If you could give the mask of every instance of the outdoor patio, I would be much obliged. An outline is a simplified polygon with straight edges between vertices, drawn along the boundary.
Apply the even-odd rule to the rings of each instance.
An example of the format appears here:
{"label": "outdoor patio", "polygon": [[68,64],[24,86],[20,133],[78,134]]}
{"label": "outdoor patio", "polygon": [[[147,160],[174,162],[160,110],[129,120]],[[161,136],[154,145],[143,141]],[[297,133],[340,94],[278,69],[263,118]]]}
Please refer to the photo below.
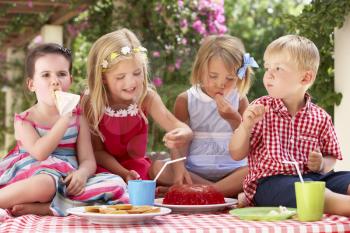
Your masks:
{"label": "outdoor patio", "polygon": [[[0,151],[4,151],[0,156],[4,156],[14,146],[13,125],[13,116],[15,112],[22,112],[34,99],[23,94],[23,60],[29,47],[40,43],[53,42],[72,49],[74,57],[74,85],[71,92],[82,93],[86,85],[86,57],[93,41],[105,33],[121,27],[130,27],[141,35],[151,61],[151,75],[150,80],[157,89],[168,108],[172,109],[177,94],[189,87],[188,79],[194,54],[202,38],[210,34],[222,34],[226,33],[242,37],[246,47],[257,59],[258,63],[262,65],[263,47],[281,34],[293,32],[302,34],[309,31],[325,58],[321,62],[318,79],[313,90],[313,97],[332,115],[344,159],[336,164],[336,170],[350,170],[350,132],[347,128],[348,122],[348,111],[350,104],[350,82],[348,71],[350,56],[350,9],[346,1],[339,1],[344,7],[339,6],[337,1],[332,2],[315,1],[302,4],[297,1],[263,1],[259,3],[248,1],[226,1],[224,10],[208,6],[199,6],[203,1],[158,1],[94,0],[84,1],[26,0],[10,1],[0,0],[0,67],[1,71],[0,116],[4,119],[0,123]],[[120,225],[90,224],[86,219],[72,215],[65,217],[55,217],[31,215],[13,217],[0,208],[0,232],[191,232],[311,232],[350,232],[350,218],[336,215],[324,215],[322,221],[312,222],[302,222],[292,219],[274,222],[258,221],[244,221],[230,215],[227,209],[220,212],[198,213],[173,213],[162,216],[157,216],[148,222]],[[167,160],[169,156],[162,141],[163,133],[155,123],[150,121],[148,150],[165,152],[149,152],[150,160]],[[248,96],[252,100],[264,94],[261,81],[263,69],[256,71],[254,83]],[[319,25],[317,10],[321,11],[326,19],[335,17],[335,21],[329,22],[331,30],[325,26]],[[281,15],[276,16],[278,10],[292,18],[284,22]],[[225,16],[223,20],[215,19],[215,27],[211,20],[216,15]],[[334,14],[326,7],[333,9],[340,15]],[[300,23],[300,27],[293,25],[294,21]],[[302,9],[309,9],[305,14],[302,13]]]}

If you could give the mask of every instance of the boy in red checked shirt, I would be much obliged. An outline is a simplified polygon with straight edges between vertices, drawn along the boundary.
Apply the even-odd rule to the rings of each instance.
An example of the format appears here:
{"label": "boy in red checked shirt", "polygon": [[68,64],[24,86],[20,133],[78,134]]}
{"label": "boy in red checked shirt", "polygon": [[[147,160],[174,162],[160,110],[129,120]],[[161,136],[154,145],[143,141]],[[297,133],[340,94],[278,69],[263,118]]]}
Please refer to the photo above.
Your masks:
{"label": "boy in red checked shirt", "polygon": [[[279,38],[271,43],[267,48],[264,55],[265,73],[263,79],[264,85],[269,95],[256,100],[244,111],[242,123],[234,133],[229,146],[233,159],[240,160],[248,156],[249,173],[244,182],[244,193],[247,204],[261,206],[282,206],[292,207],[296,206],[294,183],[299,180],[295,167],[291,164],[282,163],[285,161],[296,161],[305,180],[320,181],[326,181],[325,208],[325,213],[350,216],[350,172],[334,172],[333,168],[337,159],[341,160],[342,158],[338,142],[331,118],[324,110],[311,102],[311,98],[307,91],[315,80],[319,62],[319,51],[313,42],[303,37],[294,35],[288,35]],[[239,196],[241,203],[244,195]]]}

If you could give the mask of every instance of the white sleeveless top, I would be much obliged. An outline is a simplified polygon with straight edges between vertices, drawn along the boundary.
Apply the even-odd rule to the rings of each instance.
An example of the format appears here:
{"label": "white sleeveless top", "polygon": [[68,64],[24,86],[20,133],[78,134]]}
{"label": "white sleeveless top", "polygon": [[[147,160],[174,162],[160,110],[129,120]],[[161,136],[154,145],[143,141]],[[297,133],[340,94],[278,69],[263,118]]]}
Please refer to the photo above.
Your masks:
{"label": "white sleeveless top", "polygon": [[[233,131],[229,123],[220,116],[218,112],[215,100],[203,92],[199,86],[194,86],[187,90],[188,100],[189,124],[194,133],[194,137],[190,146],[186,166],[188,170],[199,175],[204,178],[213,181],[218,181],[239,167],[247,165],[246,160],[234,161],[231,157],[228,147]],[[224,97],[232,104],[234,110],[238,111],[239,103],[239,95],[237,90],[233,90],[229,95]]]}

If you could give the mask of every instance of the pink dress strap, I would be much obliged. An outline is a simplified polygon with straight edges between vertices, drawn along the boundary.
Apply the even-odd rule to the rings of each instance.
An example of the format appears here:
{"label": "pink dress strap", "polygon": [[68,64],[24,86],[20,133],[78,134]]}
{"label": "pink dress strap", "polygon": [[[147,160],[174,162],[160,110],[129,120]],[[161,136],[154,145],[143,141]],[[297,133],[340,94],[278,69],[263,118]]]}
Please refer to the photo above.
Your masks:
{"label": "pink dress strap", "polygon": [[22,121],[30,123],[34,128],[36,124],[32,121],[28,119],[27,118],[30,112],[28,110],[27,112],[19,114],[15,113],[15,116],[14,121]]}
{"label": "pink dress strap", "polygon": [[[14,121],[22,121],[30,123],[33,127],[36,127],[48,129],[48,127],[44,126],[39,125],[41,124],[36,124],[36,123],[28,119],[27,118],[30,113],[29,111],[26,112],[18,114],[16,113],[15,112]],[[80,124],[80,115],[82,114],[82,110],[79,106],[75,108],[72,113],[76,116],[75,121],[73,125],[78,126],[79,128]]]}
{"label": "pink dress strap", "polygon": [[76,117],[75,125],[78,126],[80,125],[80,117],[82,113],[82,110],[80,106],[77,106],[73,111],[72,113],[77,116]]}

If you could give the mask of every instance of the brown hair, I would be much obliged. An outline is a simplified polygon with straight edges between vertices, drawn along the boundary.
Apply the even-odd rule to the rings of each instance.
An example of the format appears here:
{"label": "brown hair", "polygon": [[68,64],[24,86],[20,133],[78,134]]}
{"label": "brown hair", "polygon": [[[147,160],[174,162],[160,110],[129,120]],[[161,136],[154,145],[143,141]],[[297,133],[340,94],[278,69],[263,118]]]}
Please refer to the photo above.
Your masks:
{"label": "brown hair", "polygon": [[44,43],[46,44],[41,44],[29,50],[25,60],[25,74],[27,78],[32,79],[34,75],[35,71],[35,63],[37,59],[48,54],[56,54],[61,55],[66,58],[69,63],[69,71],[71,74],[72,68],[72,58],[71,51],[68,49],[58,44],[52,43]]}

